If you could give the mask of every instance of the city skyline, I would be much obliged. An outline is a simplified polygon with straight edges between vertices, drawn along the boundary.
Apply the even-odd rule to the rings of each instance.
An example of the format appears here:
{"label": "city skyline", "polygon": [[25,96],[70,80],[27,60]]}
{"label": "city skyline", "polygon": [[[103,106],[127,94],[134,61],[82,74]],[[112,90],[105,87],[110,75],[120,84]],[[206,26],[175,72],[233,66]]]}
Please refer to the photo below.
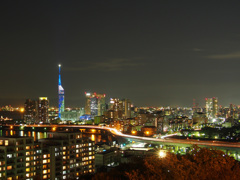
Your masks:
{"label": "city skyline", "polygon": [[106,103],[111,97],[128,98],[137,106],[192,106],[194,98],[203,107],[205,97],[218,97],[219,104],[227,107],[230,103],[240,105],[240,84],[238,78],[240,74],[238,70],[240,55],[240,27],[238,18],[240,14],[238,9],[240,2],[236,1],[221,1],[217,3],[205,1],[173,1],[169,2],[161,1],[133,1],[109,2],[101,1],[81,2],[67,1],[33,2],[1,2],[3,9],[3,25],[0,31],[2,35],[1,48],[1,69],[0,74],[2,78],[0,100],[0,106],[7,105],[19,106],[24,104],[25,100],[29,98],[48,97],[52,106],[58,106],[58,70],[56,66],[61,63],[64,67],[62,71],[62,82],[65,92],[65,107],[84,107],[85,101],[84,92],[97,92],[107,94]]}

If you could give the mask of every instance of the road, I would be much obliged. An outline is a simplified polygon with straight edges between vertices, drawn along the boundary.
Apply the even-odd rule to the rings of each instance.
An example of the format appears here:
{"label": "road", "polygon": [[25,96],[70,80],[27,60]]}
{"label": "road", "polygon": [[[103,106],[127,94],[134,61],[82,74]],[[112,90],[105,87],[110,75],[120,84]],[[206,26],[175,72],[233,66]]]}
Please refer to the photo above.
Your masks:
{"label": "road", "polygon": [[[123,137],[128,138],[141,140],[146,141],[169,143],[186,144],[195,145],[193,144],[200,145],[214,147],[214,146],[223,147],[240,148],[240,143],[238,142],[230,142],[216,141],[202,140],[184,139],[180,139],[168,138],[160,139],[148,137],[136,136],[132,135],[124,134],[114,128],[103,126],[85,125],[25,125],[25,127],[67,127],[71,128],[72,127],[79,128],[83,128],[102,129],[107,130],[111,132],[112,134]],[[16,126],[22,126],[20,125],[13,125]]]}

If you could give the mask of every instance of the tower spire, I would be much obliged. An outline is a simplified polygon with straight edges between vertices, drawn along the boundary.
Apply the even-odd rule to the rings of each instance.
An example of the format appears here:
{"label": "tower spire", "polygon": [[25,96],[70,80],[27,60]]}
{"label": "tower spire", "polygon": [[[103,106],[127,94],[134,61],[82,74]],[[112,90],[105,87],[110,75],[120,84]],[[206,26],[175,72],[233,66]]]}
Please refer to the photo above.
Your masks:
{"label": "tower spire", "polygon": [[61,64],[57,65],[59,66],[59,81],[58,85],[61,85],[61,73],[60,75],[61,71]]}
{"label": "tower spire", "polygon": [[58,112],[58,116],[61,120],[61,113],[64,112],[64,90],[61,84],[61,64],[57,65],[59,66],[59,73],[58,88],[58,93],[59,101],[58,103],[59,107]]}

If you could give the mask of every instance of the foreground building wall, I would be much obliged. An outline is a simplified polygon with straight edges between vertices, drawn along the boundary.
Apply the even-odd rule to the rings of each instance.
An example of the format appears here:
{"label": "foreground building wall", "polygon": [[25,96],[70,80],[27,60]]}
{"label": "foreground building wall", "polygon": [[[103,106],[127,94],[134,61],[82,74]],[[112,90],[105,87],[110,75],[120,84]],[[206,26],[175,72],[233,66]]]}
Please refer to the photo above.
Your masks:
{"label": "foreground building wall", "polygon": [[30,180],[37,179],[52,179],[56,180],[69,179],[79,179],[81,175],[88,173],[95,173],[95,144],[90,140],[82,137],[81,133],[58,132],[48,133],[48,138],[39,140],[39,142],[34,142],[33,137],[0,137],[0,179],[5,179],[9,180],[22,179]]}

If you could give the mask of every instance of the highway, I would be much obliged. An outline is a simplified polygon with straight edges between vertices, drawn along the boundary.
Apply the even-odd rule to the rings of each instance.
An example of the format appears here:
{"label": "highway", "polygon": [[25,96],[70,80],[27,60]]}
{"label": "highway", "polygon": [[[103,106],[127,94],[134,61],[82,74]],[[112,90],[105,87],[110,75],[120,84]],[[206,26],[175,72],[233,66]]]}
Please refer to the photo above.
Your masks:
{"label": "highway", "polygon": [[214,140],[215,141],[203,140],[184,139],[180,139],[168,138],[166,137],[162,139],[153,138],[149,137],[136,136],[132,135],[124,134],[114,128],[107,127],[105,126],[85,125],[13,125],[16,126],[35,127],[67,127],[72,128],[70,127],[77,128],[83,128],[98,129],[107,130],[111,132],[113,134],[117,136],[128,138],[132,139],[141,140],[145,142],[148,141],[161,143],[161,142],[165,144],[166,143],[182,144],[186,144],[195,145],[193,144],[200,145],[214,147],[225,147],[236,148],[240,148],[240,143],[238,142],[226,142]]}

